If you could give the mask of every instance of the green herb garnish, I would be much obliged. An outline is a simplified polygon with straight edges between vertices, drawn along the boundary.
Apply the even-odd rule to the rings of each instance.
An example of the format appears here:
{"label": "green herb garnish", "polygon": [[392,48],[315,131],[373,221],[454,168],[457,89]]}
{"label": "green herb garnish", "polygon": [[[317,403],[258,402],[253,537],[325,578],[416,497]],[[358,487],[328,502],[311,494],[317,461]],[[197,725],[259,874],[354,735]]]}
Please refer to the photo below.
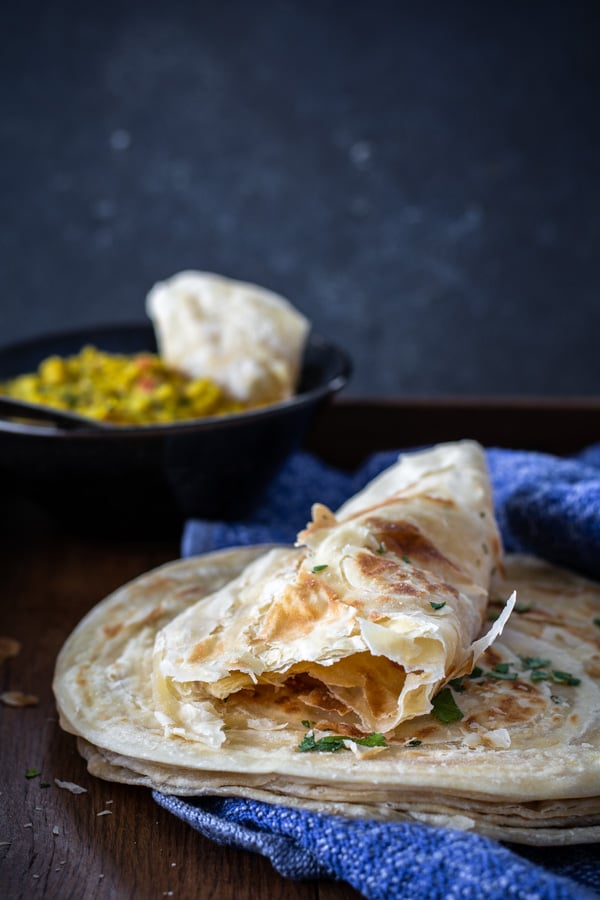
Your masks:
{"label": "green herb garnish", "polygon": [[372,733],[362,738],[350,738],[350,740],[363,746],[374,747],[386,747],[387,743],[383,734],[379,733]]}
{"label": "green herb garnish", "polygon": [[387,549],[384,543],[382,541],[378,546],[376,552],[381,555],[386,553]]}
{"label": "green herb garnish", "polygon": [[421,745],[422,741],[417,739],[413,739],[408,742],[406,746],[411,747],[416,747]]}
{"label": "green herb garnish", "polygon": [[35,768],[28,768],[25,773],[25,778],[30,779],[37,777],[41,775],[41,771],[39,769]]}
{"label": "green herb garnish", "polygon": [[335,752],[349,749],[344,742],[351,741],[362,746],[373,747],[386,747],[387,743],[382,733],[373,733],[361,738],[353,738],[333,734],[325,736],[316,740],[313,731],[307,733],[297,747],[298,752]]}
{"label": "green herb garnish", "polygon": [[538,657],[525,657],[521,656],[522,668],[525,670],[533,670],[547,667],[551,664],[551,660]]}
{"label": "green herb garnish", "polygon": [[598,627],[600,627],[600,617],[597,617],[593,619],[593,624],[597,626]]}
{"label": "green herb garnish", "polygon": [[405,563],[409,564],[412,562],[407,554],[403,554],[401,558]]}
{"label": "green herb garnish", "polygon": [[483,675],[483,669],[477,666],[475,666],[472,671],[467,677],[471,679],[481,678]]}
{"label": "green herb garnish", "polygon": [[453,721],[457,721],[463,718],[463,714],[455,702],[451,689],[445,686],[432,700],[433,709],[431,714],[443,723],[449,723]]}
{"label": "green herb garnish", "polygon": [[431,601],[430,602],[430,606],[435,610],[439,610],[443,608],[446,604],[446,601],[439,602]]}
{"label": "green herb garnish", "polygon": [[320,564],[322,565],[317,565],[312,568],[312,573],[318,573],[328,568],[328,564]]}
{"label": "green herb garnish", "polygon": [[536,668],[531,671],[531,681],[536,682],[545,680],[549,680],[550,676],[546,670]]}
{"label": "green herb garnish", "polygon": [[502,662],[494,665],[492,670],[496,673],[503,674],[508,674],[511,664],[508,662]]}
{"label": "green herb garnish", "polygon": [[517,676],[517,672],[510,671],[512,663],[508,662],[501,662],[494,665],[492,669],[481,673],[486,677],[498,680],[516,680]]}
{"label": "green herb garnish", "polygon": [[302,740],[298,745],[297,750],[300,752],[310,752],[314,751],[323,752],[336,752],[345,749],[344,739],[338,736],[333,735],[323,737],[316,741],[314,735],[311,731]]}
{"label": "green herb garnish", "polygon": [[551,675],[552,681],[559,684],[563,684],[571,686],[576,686],[580,684],[581,680],[570,673],[558,670],[552,670]]}
{"label": "green herb garnish", "polygon": [[516,680],[518,676],[518,672],[502,671],[497,671],[493,670],[491,671],[487,671],[484,673],[486,677],[491,678],[498,680]]}
{"label": "green herb garnish", "polygon": [[514,612],[521,614],[528,612],[532,609],[532,604],[525,604],[517,603],[514,607]]}

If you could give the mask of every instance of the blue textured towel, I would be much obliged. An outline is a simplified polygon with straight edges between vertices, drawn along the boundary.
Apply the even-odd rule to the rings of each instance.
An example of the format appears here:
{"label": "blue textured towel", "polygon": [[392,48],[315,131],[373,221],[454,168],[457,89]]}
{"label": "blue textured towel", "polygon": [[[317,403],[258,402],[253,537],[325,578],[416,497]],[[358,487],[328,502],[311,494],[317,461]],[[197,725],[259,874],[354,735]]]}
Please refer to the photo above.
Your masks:
{"label": "blue textured towel", "polygon": [[[255,851],[267,856],[279,872],[290,878],[328,877],[346,881],[368,898],[397,898],[403,900],[446,900],[464,898],[483,900],[577,900],[600,896],[600,845],[548,849],[505,846],[478,835],[408,823],[352,820],[241,799],[216,799],[184,800],[154,792],[156,801],[214,841]],[[506,550],[532,553],[600,579],[600,443],[567,460],[540,453],[491,449],[487,453],[498,518]],[[334,509],[397,459],[398,451],[375,454],[355,473],[340,472],[305,452],[291,457],[251,518],[239,523],[189,521],[185,528],[182,543],[183,556],[211,551],[222,547],[267,542],[291,542],[310,516],[310,505],[315,498]]]}

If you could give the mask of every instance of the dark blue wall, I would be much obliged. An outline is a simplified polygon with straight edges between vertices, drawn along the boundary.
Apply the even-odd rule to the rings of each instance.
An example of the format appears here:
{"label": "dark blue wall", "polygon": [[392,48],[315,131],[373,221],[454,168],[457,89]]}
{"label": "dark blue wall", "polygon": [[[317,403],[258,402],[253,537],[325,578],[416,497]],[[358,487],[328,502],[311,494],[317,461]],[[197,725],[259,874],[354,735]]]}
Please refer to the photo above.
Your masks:
{"label": "dark blue wall", "polygon": [[122,3],[20,3],[2,11],[0,92],[2,101],[0,191],[2,205],[0,343],[71,325],[143,318],[144,295],[154,282],[184,268],[201,268],[259,282],[285,294],[312,319],[317,329],[343,342],[355,360],[355,374],[347,394],[502,393],[600,393],[600,58],[596,6],[577,3],[414,3],[299,0]]}

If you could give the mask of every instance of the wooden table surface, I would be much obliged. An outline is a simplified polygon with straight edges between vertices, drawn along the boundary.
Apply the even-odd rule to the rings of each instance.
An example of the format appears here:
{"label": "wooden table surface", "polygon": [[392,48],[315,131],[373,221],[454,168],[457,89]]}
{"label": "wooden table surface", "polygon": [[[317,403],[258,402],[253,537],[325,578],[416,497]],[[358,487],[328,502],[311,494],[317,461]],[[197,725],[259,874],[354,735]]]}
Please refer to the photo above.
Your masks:
{"label": "wooden table surface", "polygon": [[[0,897],[4,900],[20,898],[107,898],[236,898],[340,900],[360,896],[347,885],[329,881],[295,882],[280,877],[266,859],[251,853],[214,845],[156,805],[147,790],[92,779],[78,754],[73,737],[60,731],[51,689],[54,661],[64,640],[86,612],[112,590],[145,571],[178,556],[178,535],[155,542],[79,536],[62,532],[52,519],[21,499],[4,502],[0,532],[1,610],[0,637],[16,638],[22,645],[19,655],[0,664],[0,691],[22,691],[39,696],[39,705],[23,708],[0,707]],[[334,462],[352,466],[371,450],[470,436],[491,443],[569,452],[600,438],[600,402],[594,401],[543,403],[488,402],[478,400],[385,403],[337,402],[321,416],[309,444]],[[87,793],[74,794],[57,786],[54,779],[73,782],[87,789]],[[40,776],[26,778],[27,769],[40,770]]]}

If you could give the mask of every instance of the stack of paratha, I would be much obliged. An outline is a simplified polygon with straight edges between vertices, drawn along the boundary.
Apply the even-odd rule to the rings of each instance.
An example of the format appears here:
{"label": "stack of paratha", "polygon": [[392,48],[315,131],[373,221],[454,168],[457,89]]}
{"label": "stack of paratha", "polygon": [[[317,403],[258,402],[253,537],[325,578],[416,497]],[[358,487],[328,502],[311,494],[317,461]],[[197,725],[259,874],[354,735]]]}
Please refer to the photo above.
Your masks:
{"label": "stack of paratha", "polygon": [[483,450],[468,440],[407,455],[334,514],[318,503],[295,548],[241,548],[171,563],[123,587],[92,610],[67,641],[58,659],[54,687],[63,727],[76,735],[91,772],[106,779],[150,786],[181,795],[237,795],[352,816],[411,820],[475,830],[496,838],[539,845],[600,840],[600,630],[600,586],[532,558],[502,557]]}

